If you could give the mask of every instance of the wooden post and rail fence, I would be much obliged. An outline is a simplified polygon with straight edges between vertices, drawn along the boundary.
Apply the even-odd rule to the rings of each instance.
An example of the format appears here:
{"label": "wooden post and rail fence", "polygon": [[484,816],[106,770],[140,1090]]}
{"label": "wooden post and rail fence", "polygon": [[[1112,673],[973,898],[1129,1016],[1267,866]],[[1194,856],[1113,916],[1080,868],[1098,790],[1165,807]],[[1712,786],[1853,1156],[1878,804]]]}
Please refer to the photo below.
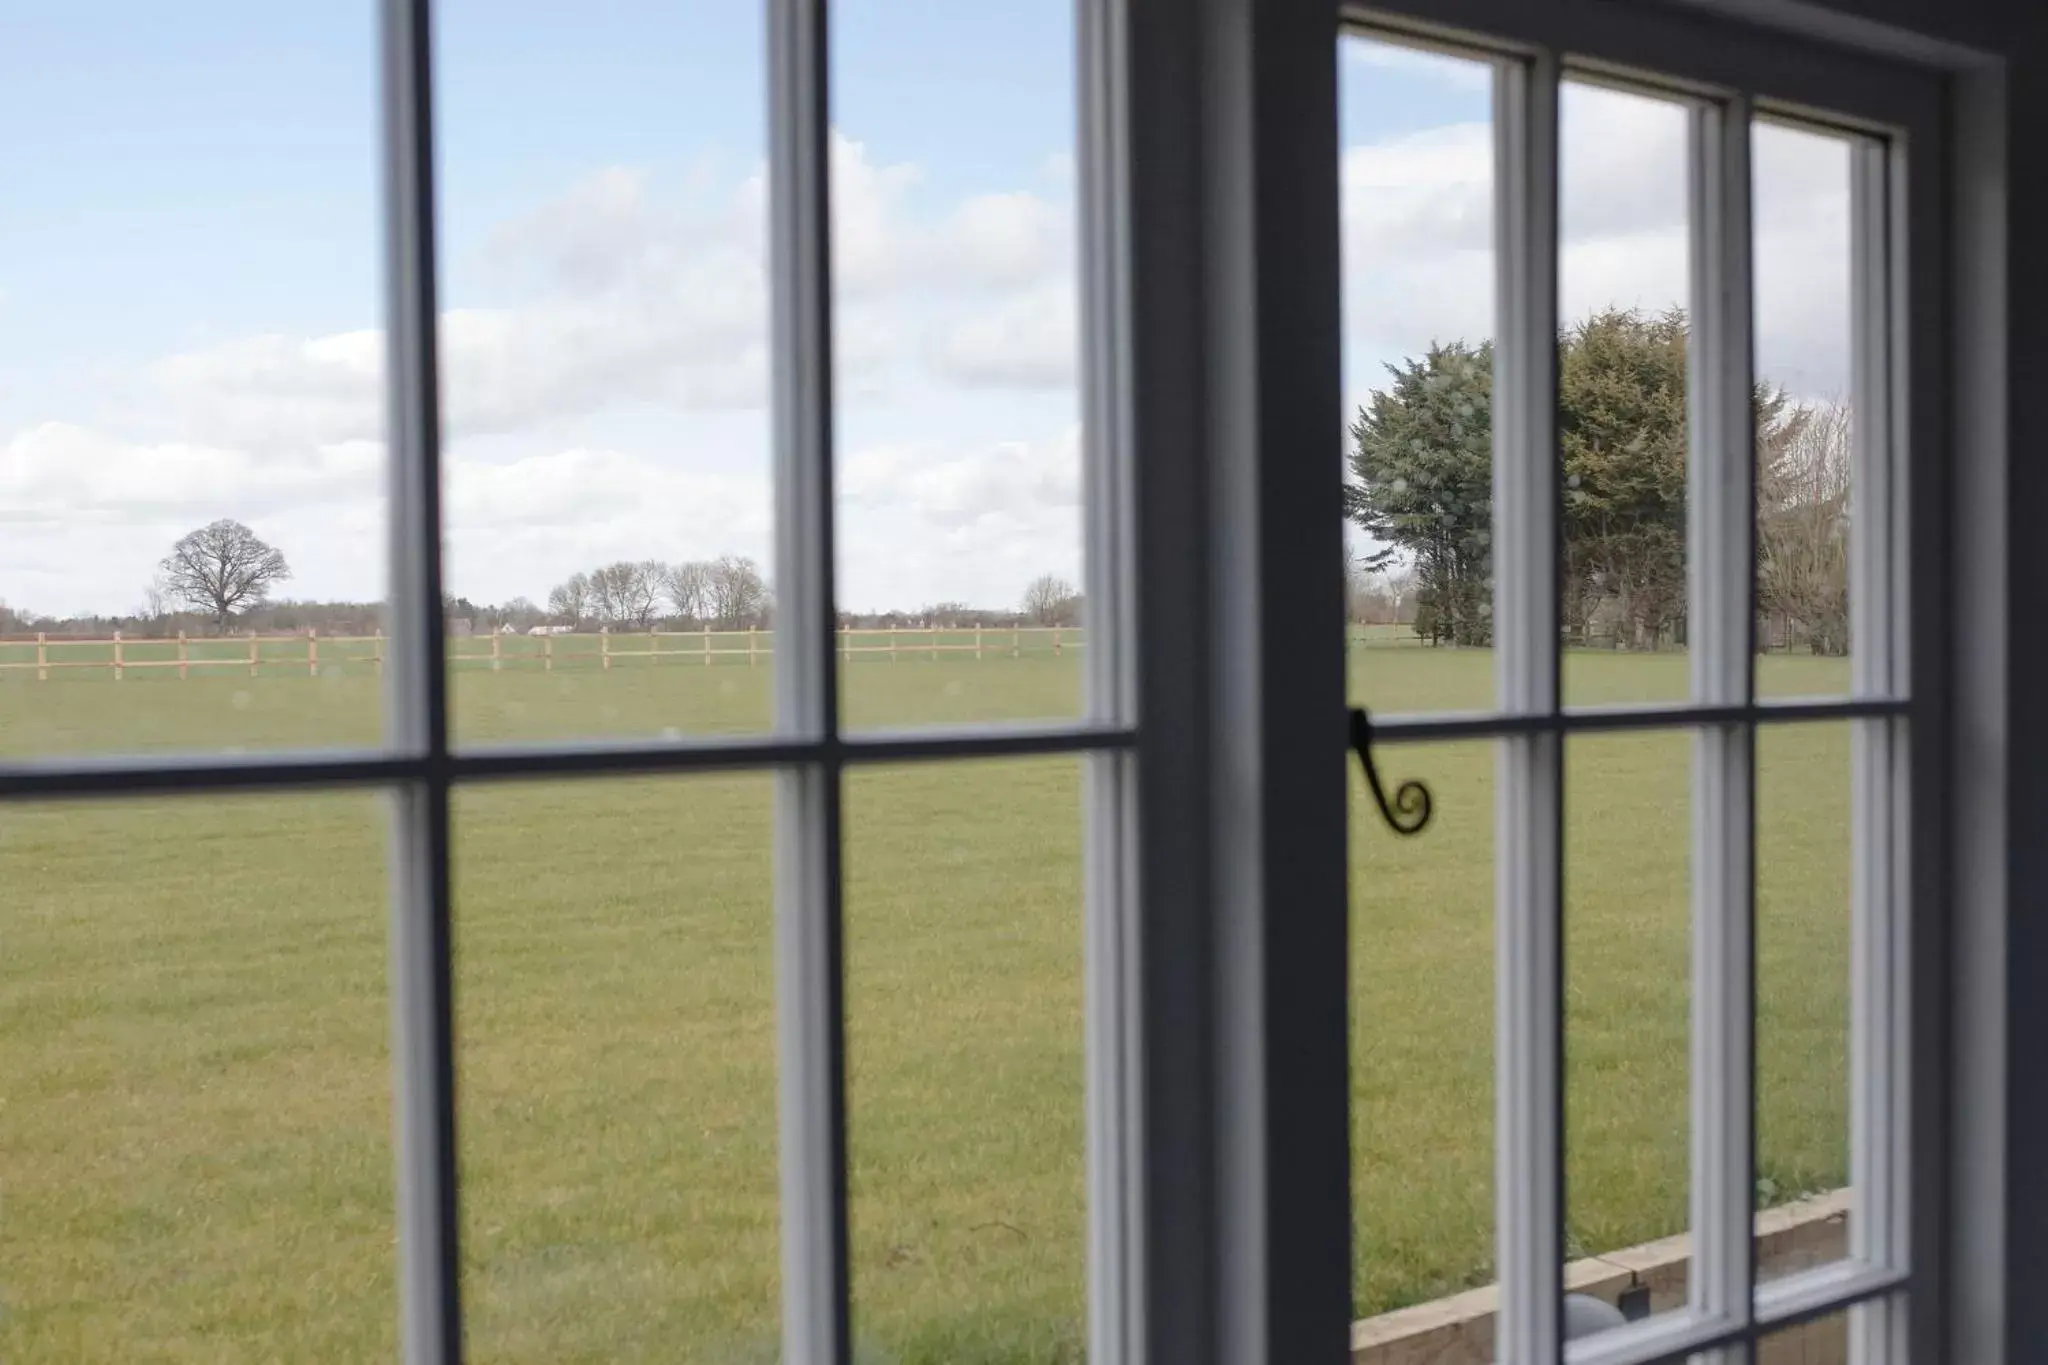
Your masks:
{"label": "wooden post and rail fence", "polygon": [[[247,676],[302,672],[309,677],[359,670],[381,675],[388,653],[382,631],[365,636],[328,635],[312,630],[272,635],[141,637],[115,632],[110,639],[43,634],[0,638],[0,676],[32,670],[37,681],[49,682],[54,675],[96,670],[122,682],[132,670],[175,670],[177,679],[244,671]],[[774,657],[772,630],[720,630],[707,626],[691,631],[654,630],[449,637],[450,669],[540,669],[594,667],[601,671],[673,660],[704,666],[723,663],[758,666]],[[1071,627],[1004,626],[1000,627],[849,627],[839,630],[839,650],[843,661],[912,659],[1060,657],[1086,646],[1084,631]]]}

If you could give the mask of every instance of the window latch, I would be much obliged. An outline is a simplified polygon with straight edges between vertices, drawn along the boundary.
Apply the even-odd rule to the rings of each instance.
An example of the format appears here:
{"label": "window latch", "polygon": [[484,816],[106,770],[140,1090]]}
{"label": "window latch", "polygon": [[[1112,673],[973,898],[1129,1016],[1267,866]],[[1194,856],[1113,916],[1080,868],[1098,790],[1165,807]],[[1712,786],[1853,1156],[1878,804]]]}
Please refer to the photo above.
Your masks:
{"label": "window latch", "polygon": [[1362,707],[1349,710],[1350,747],[1357,754],[1368,786],[1388,827],[1398,836],[1411,836],[1419,833],[1428,825],[1433,813],[1433,800],[1427,785],[1415,778],[1401,782],[1390,799],[1377,768],[1373,754],[1373,729],[1368,711]]}

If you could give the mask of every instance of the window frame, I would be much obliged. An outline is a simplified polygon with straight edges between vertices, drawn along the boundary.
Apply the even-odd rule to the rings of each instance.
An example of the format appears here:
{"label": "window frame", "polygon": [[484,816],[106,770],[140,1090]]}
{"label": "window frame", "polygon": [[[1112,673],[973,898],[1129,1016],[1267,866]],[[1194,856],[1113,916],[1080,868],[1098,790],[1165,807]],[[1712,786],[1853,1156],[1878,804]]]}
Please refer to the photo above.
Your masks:
{"label": "window frame", "polygon": [[[1088,705],[1077,722],[905,732],[840,732],[833,626],[826,0],[768,0],[778,612],[776,731],[739,739],[452,747],[442,629],[431,0],[381,0],[392,586],[385,745],[368,751],[29,760],[0,766],[0,802],[367,786],[391,792],[391,978],[402,1346],[413,1365],[462,1359],[448,808],[459,783],[747,768],[777,772],[776,877],[786,1355],[816,1365],[850,1359],[837,803],[844,770],[858,764],[1073,752],[1087,763],[1087,949],[1091,1356],[1101,1361],[1334,1360],[1348,1351],[1351,1265],[1343,660],[1338,631],[1338,463],[1263,453],[1334,448],[1339,427],[1334,42],[1347,24],[1489,52],[1510,69],[1500,136],[1552,179],[1509,195],[1530,264],[1513,272],[1507,315],[1524,338],[1555,336],[1555,82],[1564,69],[1650,81],[1732,111],[1818,116],[1909,148],[1914,163],[1864,167],[1859,219],[1887,264],[1886,316],[1863,323],[1895,340],[1865,380],[1903,397],[1882,454],[1914,490],[1890,509],[1913,558],[1883,561],[1892,648],[1848,700],[1765,702],[1707,649],[1687,706],[1589,709],[1561,706],[1556,687],[1554,528],[1502,550],[1551,590],[1505,607],[1499,713],[1381,718],[1384,743],[1493,737],[1514,791],[1540,795],[1499,818],[1532,851],[1503,883],[1502,947],[1531,970],[1502,974],[1502,1016],[1529,1024],[1505,1051],[1520,1081],[1503,1158],[1504,1359],[1625,1365],[1747,1348],[1763,1330],[1908,1291],[1910,1311],[1859,1310],[1866,1360],[1943,1356],[1951,1123],[1941,1110],[1948,1051],[1951,797],[1961,786],[1980,814],[2003,804],[1953,767],[1951,689],[1964,650],[1940,611],[1967,568],[1948,531],[1957,494],[1945,478],[1951,432],[1975,465],[2004,459],[2003,430],[1951,414],[1951,223],[1966,227],[1951,177],[1943,63],[1672,6],[1593,0],[1381,0],[1367,11],[1322,0],[1078,0]],[[1759,725],[1828,718],[1856,725],[1872,846],[1889,829],[1892,858],[1859,869],[1907,913],[1859,917],[1859,957],[1893,994],[1858,1030],[1905,1082],[1859,1099],[1857,1123],[1890,1143],[1878,1184],[1914,1215],[1862,1221],[1855,1261],[1751,1294],[1732,1220],[1700,1244],[1716,1270],[1695,1309],[1566,1351],[1556,1319],[1559,1067],[1560,752],[1565,735],[1683,725],[1701,735],[1710,897],[1752,898],[1754,869],[1725,833],[1754,821],[1744,740]],[[1746,1015],[1695,1021],[1715,1041],[1693,1071],[1721,1098],[1753,1090]],[[1697,955],[1718,999],[1747,987],[1749,924],[1738,916]],[[1748,1116],[1695,1166],[1695,1189],[1725,1190],[1750,1169]],[[1739,159],[1704,130],[1694,179],[1703,197],[1737,192]],[[1525,448],[1503,498],[1541,532],[1540,440]],[[1541,430],[1543,340],[1513,391],[1523,433]],[[1981,918],[2002,914],[2002,885],[1975,888]],[[1741,243],[1722,241],[1719,272],[1746,269]]]}

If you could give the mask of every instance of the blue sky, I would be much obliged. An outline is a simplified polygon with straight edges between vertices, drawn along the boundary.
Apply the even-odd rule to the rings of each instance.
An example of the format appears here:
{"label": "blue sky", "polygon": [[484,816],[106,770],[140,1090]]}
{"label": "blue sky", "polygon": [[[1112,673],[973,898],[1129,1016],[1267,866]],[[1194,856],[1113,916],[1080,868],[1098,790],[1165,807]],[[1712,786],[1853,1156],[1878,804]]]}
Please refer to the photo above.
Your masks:
{"label": "blue sky", "polygon": [[[288,552],[297,596],[379,595],[381,444],[374,5],[194,0],[173,10],[139,0],[39,1],[0,18],[0,601],[56,612],[132,609],[175,535],[216,515],[238,515]],[[765,139],[761,12],[749,3],[442,1],[437,36],[451,583],[479,600],[540,597],[567,573],[615,558],[769,557],[760,166]],[[1079,573],[1079,425],[1073,388],[1072,21],[1064,3],[952,6],[852,0],[835,6],[834,93],[839,208],[843,601],[859,609],[952,599],[1008,606],[1038,572]],[[1445,335],[1484,336],[1490,324],[1486,78],[1478,66],[1347,41],[1342,50],[1348,398],[1360,400],[1383,364]],[[1602,92],[1573,92],[1566,103],[1565,306],[1664,305],[1683,296],[1682,118]],[[1839,389],[1840,296],[1821,277],[1842,225],[1826,193],[1825,149],[1759,145],[1759,271],[1777,281],[1760,305],[1760,354],[1803,393]]]}

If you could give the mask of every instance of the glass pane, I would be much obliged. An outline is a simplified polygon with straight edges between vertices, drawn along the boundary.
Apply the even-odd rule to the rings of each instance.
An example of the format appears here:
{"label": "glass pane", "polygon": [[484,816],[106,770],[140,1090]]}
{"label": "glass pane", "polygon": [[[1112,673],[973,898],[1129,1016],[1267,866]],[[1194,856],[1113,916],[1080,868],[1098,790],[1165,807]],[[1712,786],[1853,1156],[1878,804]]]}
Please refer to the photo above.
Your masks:
{"label": "glass pane", "polygon": [[1078,716],[1082,703],[1081,439],[1076,371],[1078,279],[1075,251],[1073,5],[1056,3],[960,8],[881,0],[853,0],[832,6],[833,230],[839,509],[837,585],[845,655],[841,712],[852,727]]}
{"label": "glass pane", "polygon": [[1859,1314],[1882,1311],[1878,1304],[1869,1307],[1842,1310],[1796,1325],[1767,1332],[1758,1338],[1755,1357],[1756,1365],[1847,1365],[1851,1358],[1850,1340],[1852,1320]]}
{"label": "glass pane", "polygon": [[937,1365],[953,1362],[1072,1362],[1084,1357],[1086,1337],[1086,1232],[1080,759],[1059,758],[858,769],[847,777],[845,930],[853,1315],[856,1359]]}
{"label": "glass pane", "polygon": [[1851,797],[1849,721],[1763,727],[1757,738],[1757,1135],[1758,1279],[1768,1280],[1844,1256],[1849,1212],[1850,946]]}
{"label": "glass pane", "polygon": [[1776,124],[1758,124],[1753,132],[1755,321],[1759,392],[1757,572],[1758,691],[1763,696],[1840,695],[1849,692],[1848,540],[1850,517],[1850,318],[1849,139]]}
{"label": "glass pane", "polygon": [[[1354,1309],[1366,1341],[1399,1336],[1412,1325],[1398,1310],[1491,1283],[1494,1277],[1494,1015],[1493,744],[1469,743],[1383,746],[1376,759],[1387,782],[1422,781],[1433,795],[1433,818],[1422,834],[1408,839],[1391,834],[1355,765],[1351,785],[1352,1086]],[[1491,1351],[1491,1322],[1486,1323],[1485,1349]]]}
{"label": "glass pane", "polygon": [[1687,162],[1689,112],[1678,103],[1601,86],[1566,82],[1560,104],[1560,304],[1563,326],[1559,356],[1558,421],[1562,465],[1564,701],[1572,705],[1682,701],[1690,694],[1686,644],[1687,415],[1685,390],[1689,292]]}
{"label": "glass pane", "polygon": [[1491,337],[1495,304],[1491,68],[1483,62],[1414,50],[1349,34],[1339,40],[1340,160],[1345,417],[1347,621],[1352,693],[1380,712],[1490,709],[1495,699],[1491,643]]}
{"label": "glass pane", "polygon": [[0,1074],[7,1078],[0,1130],[6,1213],[0,1220],[0,1360],[66,1362],[368,1360],[397,1357],[382,801],[360,793],[0,806]]}
{"label": "glass pane", "polygon": [[496,785],[459,792],[453,819],[465,1308],[472,1351],[491,1361],[775,1361],[779,1344],[776,1064],[770,859],[771,776],[743,775]]}
{"label": "glass pane", "polygon": [[1627,1300],[1627,1311],[1661,1311],[1685,1302],[1685,1257],[1660,1256],[1652,1243],[1684,1234],[1688,1225],[1690,1074],[1690,733],[1675,731],[1573,737],[1566,743],[1565,984],[1566,1151],[1566,1289],[1584,1293],[1647,1286],[1650,1295]]}
{"label": "glass pane", "polygon": [[458,742],[714,734],[763,730],[770,724],[771,509],[765,256],[765,42],[760,4],[672,5],[639,0],[587,9],[509,12],[484,0],[448,0],[436,8],[445,317],[440,340],[446,395],[447,577],[452,720]]}
{"label": "glass pane", "polygon": [[198,0],[165,23],[114,22],[91,6],[40,6],[34,19],[13,8],[0,58],[0,262],[0,521],[0,758],[101,751],[214,750],[378,743],[380,694],[372,659],[385,584],[375,19],[373,6],[267,7]]}

